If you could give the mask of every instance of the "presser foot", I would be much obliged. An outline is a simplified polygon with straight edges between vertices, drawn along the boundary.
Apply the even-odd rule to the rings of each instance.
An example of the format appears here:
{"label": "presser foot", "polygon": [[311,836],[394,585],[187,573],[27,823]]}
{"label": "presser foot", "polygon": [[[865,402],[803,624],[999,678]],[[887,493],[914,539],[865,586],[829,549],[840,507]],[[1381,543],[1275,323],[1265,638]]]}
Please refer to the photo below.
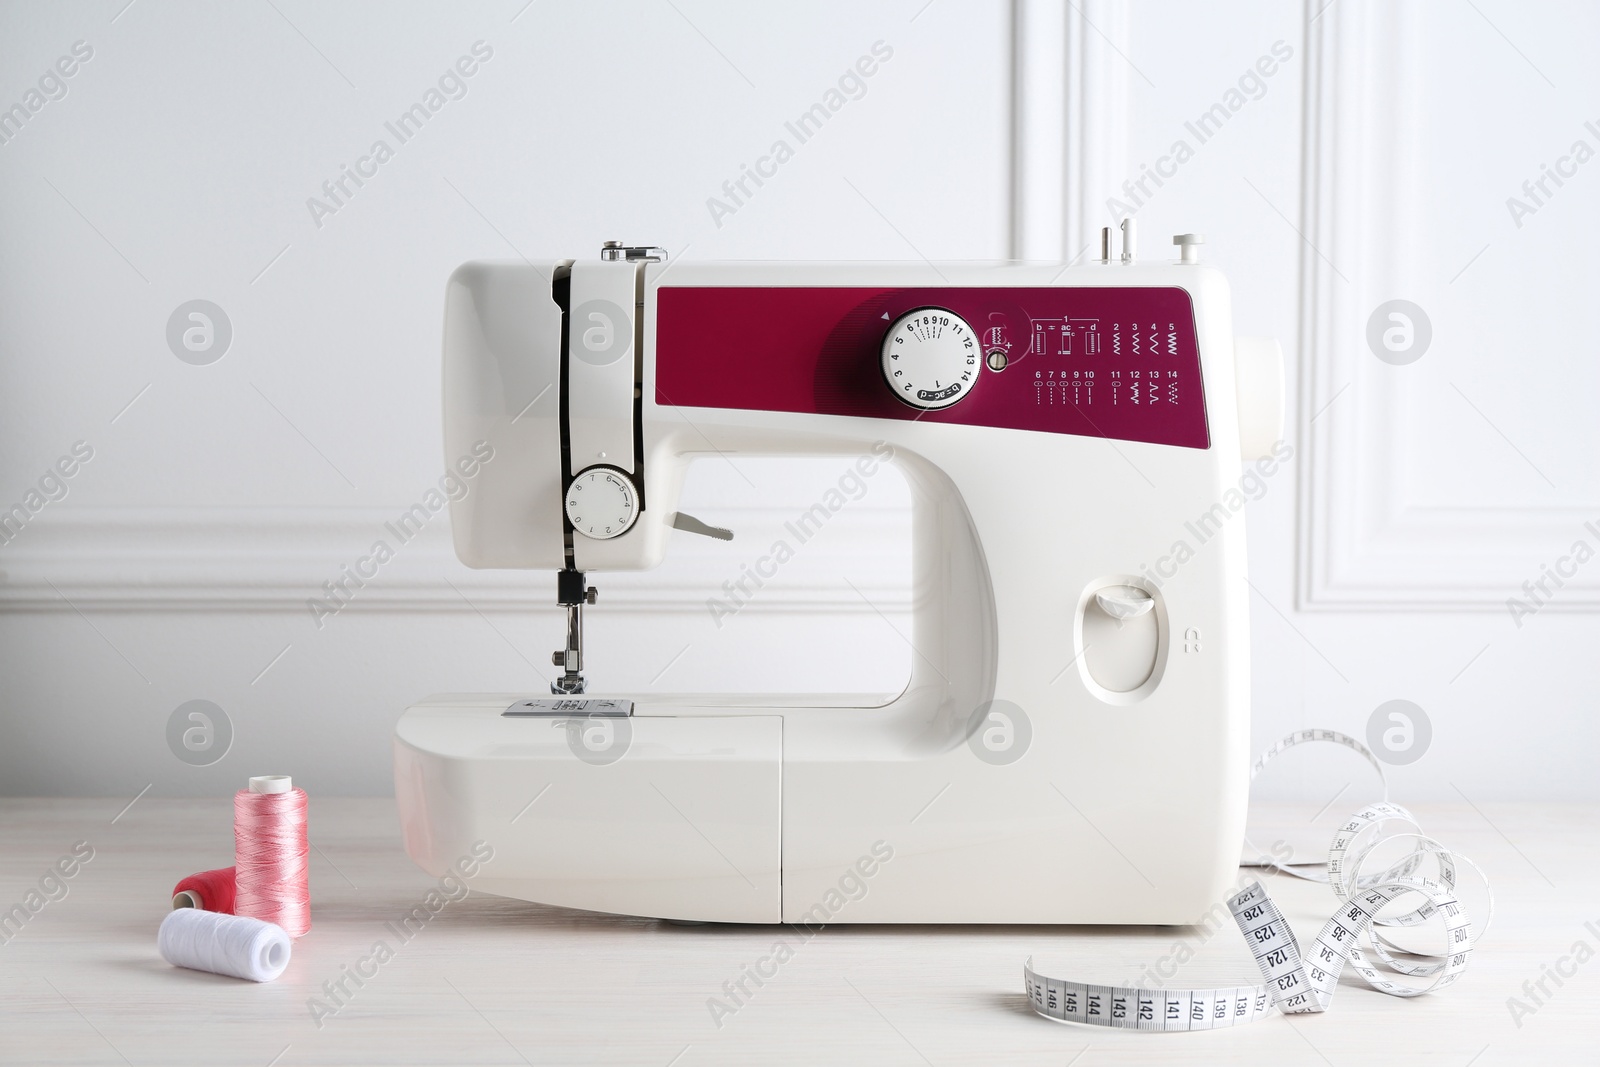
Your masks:
{"label": "presser foot", "polygon": [[583,571],[564,570],[558,573],[558,602],[567,609],[567,634],[565,648],[556,650],[552,656],[552,665],[563,669],[563,675],[551,681],[551,692],[555,695],[577,695],[585,692],[586,684],[582,672],[583,644],[582,621],[582,609],[585,604],[592,605],[597,601],[597,591],[593,586],[585,587]]}

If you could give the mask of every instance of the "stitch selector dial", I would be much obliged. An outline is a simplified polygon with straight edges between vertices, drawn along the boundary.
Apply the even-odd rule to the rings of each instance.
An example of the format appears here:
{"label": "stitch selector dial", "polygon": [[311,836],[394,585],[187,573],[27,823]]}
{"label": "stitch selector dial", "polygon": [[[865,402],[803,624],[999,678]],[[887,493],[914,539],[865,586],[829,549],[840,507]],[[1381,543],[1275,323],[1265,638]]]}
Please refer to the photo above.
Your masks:
{"label": "stitch selector dial", "polygon": [[565,495],[565,512],[575,531],[591,538],[603,540],[619,536],[631,528],[637,517],[638,493],[631,479],[623,472],[607,467],[595,466],[580,472],[569,486]]}
{"label": "stitch selector dial", "polygon": [[950,407],[966,396],[978,379],[980,354],[977,336],[971,326],[959,316],[943,308],[929,307],[910,311],[894,321],[883,341],[881,363],[884,380],[902,402],[921,410],[937,410]]}

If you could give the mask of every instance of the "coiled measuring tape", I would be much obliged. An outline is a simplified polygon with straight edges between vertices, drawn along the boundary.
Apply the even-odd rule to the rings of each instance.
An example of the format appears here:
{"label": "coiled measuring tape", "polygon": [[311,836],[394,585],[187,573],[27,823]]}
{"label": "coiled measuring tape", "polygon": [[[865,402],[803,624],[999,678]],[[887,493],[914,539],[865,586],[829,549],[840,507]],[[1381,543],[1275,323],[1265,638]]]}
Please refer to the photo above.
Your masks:
{"label": "coiled measuring tape", "polygon": [[[1054,1020],[1145,1031],[1209,1030],[1252,1022],[1276,1011],[1288,1014],[1326,1011],[1346,962],[1373,987],[1395,997],[1412,997],[1443,990],[1455,982],[1465,969],[1475,940],[1469,917],[1454,894],[1459,864],[1464,863],[1483,875],[1474,863],[1422,834],[1414,817],[1405,808],[1384,800],[1364,807],[1339,826],[1330,847],[1326,872],[1307,871],[1267,858],[1259,862],[1298,878],[1328,883],[1341,904],[1320,931],[1309,955],[1303,952],[1290,925],[1260,883],[1252,880],[1226,904],[1259,967],[1264,983],[1232,987],[1175,990],[1097,985],[1038,975],[1030,957],[1024,967],[1025,992],[1037,1013]],[[1308,730],[1291,734],[1267,750],[1252,768],[1252,781],[1271,760],[1290,748],[1313,742],[1335,742],[1366,758],[1384,781],[1383,766],[1360,741],[1331,730]],[[1380,935],[1379,927],[1414,927],[1437,918],[1443,922],[1444,951],[1432,956],[1401,950]],[[1361,870],[1379,845],[1405,838],[1414,841],[1410,853],[1381,872],[1363,875]],[[1392,901],[1409,894],[1421,895],[1422,904],[1398,916],[1379,915]],[[1379,966],[1395,973],[1433,980],[1421,988],[1398,984],[1384,977]],[[1411,825],[1415,832],[1385,833],[1382,827],[1395,821]],[[1437,865],[1437,880],[1417,874],[1429,857]],[[1359,943],[1365,938],[1375,963]]]}

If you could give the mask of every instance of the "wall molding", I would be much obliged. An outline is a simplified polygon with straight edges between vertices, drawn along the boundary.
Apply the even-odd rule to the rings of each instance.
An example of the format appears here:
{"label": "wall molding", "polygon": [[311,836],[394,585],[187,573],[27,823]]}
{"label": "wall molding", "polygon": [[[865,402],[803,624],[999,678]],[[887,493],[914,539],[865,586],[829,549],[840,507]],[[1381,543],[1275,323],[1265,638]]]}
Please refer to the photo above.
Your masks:
{"label": "wall molding", "polygon": [[1102,208],[1120,176],[1116,170],[1126,161],[1125,134],[1128,105],[1128,65],[1110,41],[1127,39],[1127,6],[1107,0],[1083,0],[1067,6],[1050,0],[1012,0],[1012,170],[1010,256],[1019,259],[1084,263],[1098,254],[1098,233],[1106,221]]}
{"label": "wall molding", "polygon": [[[1411,223],[1410,198],[1426,196],[1417,147],[1424,143],[1417,85],[1427,13],[1401,5],[1325,5],[1324,0],[1308,0],[1303,138],[1299,407],[1300,468],[1297,534],[1297,605],[1307,611],[1506,611],[1510,599],[1583,538],[1600,550],[1600,537],[1583,529],[1600,514],[1580,508],[1417,504],[1402,477],[1407,435],[1402,406],[1418,381],[1394,375],[1369,354],[1363,331],[1372,306],[1415,285],[1424,238]],[[1568,578],[1542,611],[1600,610],[1600,567]]]}
{"label": "wall molding", "polygon": [[[384,540],[394,555],[350,599],[345,611],[403,613],[524,612],[554,608],[551,573],[471,570],[455,559],[446,515],[439,514],[409,541],[401,541],[387,524],[405,509],[393,508],[68,508],[41,514],[0,550],[0,612],[308,612],[307,602]],[[909,509],[850,503],[810,542],[792,545],[796,554],[742,611],[784,615],[904,613],[909,611]],[[608,572],[597,580],[609,610],[622,614],[705,613],[707,601],[768,553],[795,507],[718,508],[714,519],[735,529],[735,541],[727,543],[675,532],[666,564],[650,572]]]}

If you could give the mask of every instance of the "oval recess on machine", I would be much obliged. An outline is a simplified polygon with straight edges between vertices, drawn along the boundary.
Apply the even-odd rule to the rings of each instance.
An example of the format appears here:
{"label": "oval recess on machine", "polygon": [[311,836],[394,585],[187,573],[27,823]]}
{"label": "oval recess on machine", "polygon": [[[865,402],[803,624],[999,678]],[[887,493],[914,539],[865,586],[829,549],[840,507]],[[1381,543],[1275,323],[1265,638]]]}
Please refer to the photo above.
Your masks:
{"label": "oval recess on machine", "polygon": [[1159,684],[1168,644],[1166,611],[1159,592],[1148,587],[1143,581],[1124,577],[1110,577],[1092,584],[1080,598],[1074,628],[1075,643],[1083,680],[1092,693],[1105,702],[1124,706],[1140,701]]}

